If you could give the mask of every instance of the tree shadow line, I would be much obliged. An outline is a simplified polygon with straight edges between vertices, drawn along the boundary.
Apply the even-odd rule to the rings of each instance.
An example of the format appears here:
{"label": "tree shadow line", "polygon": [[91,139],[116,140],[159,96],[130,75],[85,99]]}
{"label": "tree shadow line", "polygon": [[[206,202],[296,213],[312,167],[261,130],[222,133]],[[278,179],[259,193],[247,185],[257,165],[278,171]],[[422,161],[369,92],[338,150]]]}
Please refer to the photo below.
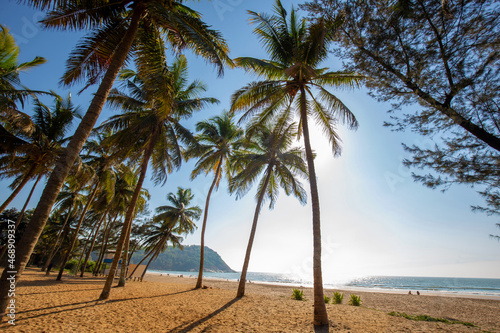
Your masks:
{"label": "tree shadow line", "polygon": [[[16,322],[24,321],[30,319],[46,316],[53,314],[67,312],[84,308],[92,306],[108,304],[108,303],[123,302],[141,299],[150,299],[164,297],[172,296],[180,294],[187,293],[193,291],[192,289],[188,290],[160,295],[140,297],[118,299],[106,300],[95,300],[65,304],[30,310],[22,311],[17,312],[16,314],[22,314],[40,311],[53,309],[57,309],[59,310],[21,318],[16,318]],[[66,309],[59,309],[65,307],[71,307],[72,308]]]}
{"label": "tree shadow line", "polygon": [[236,297],[218,309],[214,311],[206,316],[194,322],[183,328],[182,327],[186,324],[182,324],[173,329],[168,332],[171,333],[185,333],[189,332],[200,325],[217,315],[226,310],[242,298],[240,297]]}

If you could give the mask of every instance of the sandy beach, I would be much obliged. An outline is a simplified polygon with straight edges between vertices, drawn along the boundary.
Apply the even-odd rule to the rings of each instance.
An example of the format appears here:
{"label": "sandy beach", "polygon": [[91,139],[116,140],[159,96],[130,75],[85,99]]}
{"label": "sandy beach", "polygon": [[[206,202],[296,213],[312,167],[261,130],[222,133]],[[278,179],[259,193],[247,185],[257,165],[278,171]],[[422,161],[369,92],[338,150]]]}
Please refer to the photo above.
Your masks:
{"label": "sandy beach", "polygon": [[[304,288],[305,301],[290,300],[291,288],[253,283],[247,285],[247,295],[240,299],[235,298],[237,283],[231,281],[205,280],[206,289],[192,290],[195,279],[184,277],[149,275],[144,282],[128,282],[126,288],[113,288],[109,300],[96,302],[104,282],[104,278],[85,277],[81,278],[65,276],[62,282],[55,282],[55,276],[47,277],[37,269],[28,267],[17,287],[16,294],[17,313],[15,327],[3,322],[0,327],[13,332],[314,332],[312,321],[312,290]],[[330,321],[329,332],[500,332],[500,300],[386,293],[355,292],[363,301],[362,306],[356,307],[346,304],[351,292],[345,291],[344,305],[327,304]],[[439,322],[416,321],[387,315],[393,311],[416,315],[424,314],[433,317],[472,323],[474,327],[458,323],[451,324]],[[327,289],[327,296],[333,292]]]}

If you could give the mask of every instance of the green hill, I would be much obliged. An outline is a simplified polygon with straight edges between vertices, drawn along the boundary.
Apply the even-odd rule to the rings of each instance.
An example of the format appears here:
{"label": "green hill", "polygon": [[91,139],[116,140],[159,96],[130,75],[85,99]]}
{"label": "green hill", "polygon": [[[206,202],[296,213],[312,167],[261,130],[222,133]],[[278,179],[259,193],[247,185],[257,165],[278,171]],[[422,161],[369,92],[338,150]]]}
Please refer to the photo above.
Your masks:
{"label": "green hill", "polygon": [[[200,246],[196,245],[192,245],[190,246],[184,246],[183,250],[176,248],[169,247],[165,252],[161,253],[156,260],[152,262],[148,269],[154,270],[173,271],[184,271],[186,272],[199,270]],[[204,271],[209,272],[234,272],[223,260],[218,253],[207,247],[205,247]],[[140,250],[133,254],[131,263],[136,264],[144,257],[144,251]],[[146,264],[148,259],[142,263]]]}

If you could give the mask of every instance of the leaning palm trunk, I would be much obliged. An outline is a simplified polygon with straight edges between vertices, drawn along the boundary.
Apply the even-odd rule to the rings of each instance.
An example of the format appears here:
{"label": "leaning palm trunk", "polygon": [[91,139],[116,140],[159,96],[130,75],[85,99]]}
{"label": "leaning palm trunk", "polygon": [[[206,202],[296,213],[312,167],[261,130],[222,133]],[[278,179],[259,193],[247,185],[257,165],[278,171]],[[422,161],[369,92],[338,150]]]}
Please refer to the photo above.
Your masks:
{"label": "leaning palm trunk", "polygon": [[127,231],[127,236],[124,247],[123,254],[122,262],[119,281],[118,284],[119,287],[124,287],[126,282],[126,272],[127,274],[129,260],[128,259],[131,230],[132,228],[132,224],[131,222],[129,228]]}
{"label": "leaning palm trunk", "polygon": [[238,288],[236,297],[240,297],[244,296],[245,290],[246,277],[250,258],[251,251],[253,244],[257,226],[258,219],[264,196],[266,192],[267,187],[269,183],[272,172],[272,165],[268,165],[267,172],[265,182],[262,188],[263,190],[259,195],[257,204],[254,215],[253,222],[250,235],[245,257]]}
{"label": "leaning palm trunk", "polygon": [[89,199],[84,208],[83,212],[82,212],[78,223],[69,249],[64,259],[63,260],[57,277],[56,280],[59,281],[61,280],[64,269],[65,266],[70,257],[77,240],[79,232],[87,211],[90,206],[92,203],[99,186],[99,182],[97,182]]}
{"label": "leaning palm trunk", "polygon": [[127,210],[122,231],[120,235],[111,267],[101,294],[99,298],[100,300],[104,300],[108,298],[117,268],[119,262],[130,225],[132,221],[135,210],[135,206],[139,197],[146,174],[148,166],[149,160],[153,152],[156,136],[152,135],[151,139],[144,154],[141,166],[140,176]]}
{"label": "leaning palm trunk", "polygon": [[[118,73],[128,55],[136,35],[138,28],[140,19],[144,10],[141,6],[137,6],[134,10],[130,25],[110,63],[101,83],[94,96],[88,110],[80,123],[68,145],[58,160],[44,190],[30,223],[19,244],[23,244],[17,248],[17,255],[15,265],[12,271],[16,272],[14,277],[16,282],[18,282],[30,257],[49,216],[52,208],[68,174],[84,144],[87,138],[91,132],[97,120],[104,105]],[[5,269],[0,279],[0,318],[4,318],[5,312],[10,299],[9,295],[9,291],[12,285],[6,279],[14,276]]]}
{"label": "leaning palm trunk", "polygon": [[156,252],[152,255],[145,268],[140,278],[141,283],[142,282],[145,275],[149,266],[154,259],[156,259],[159,254],[164,243],[163,243],[158,246]]}
{"label": "leaning palm trunk", "polygon": [[[28,204],[31,199],[31,198],[36,187],[42,176],[43,175],[39,175],[36,180],[28,196],[15,224],[15,229],[16,231],[18,227],[26,210]],[[7,251],[8,247],[9,246],[5,246],[2,250],[0,254],[0,263],[3,262],[3,259]]]}
{"label": "leaning palm trunk", "polygon": [[154,256],[152,256],[148,262],[140,278],[141,283],[142,282],[145,275],[150,264],[154,258]]}
{"label": "leaning palm trunk", "polygon": [[67,226],[64,231],[64,232],[61,237],[61,240],[55,251],[52,256],[52,259],[49,261],[47,261],[46,276],[50,275],[50,271],[54,262],[54,258],[57,253],[61,250],[61,257],[63,253],[64,253],[62,247],[65,239],[69,236],[71,229],[69,226]]}
{"label": "leaning palm trunk", "polygon": [[89,243],[90,242],[86,241],[83,249],[82,250],[81,255],[80,253],[80,258],[76,267],[73,272],[76,277],[78,271],[81,266],[84,256],[87,250],[88,245],[89,247]]}
{"label": "leaning palm trunk", "polygon": [[58,240],[62,237],[61,236],[64,231],[70,217],[71,217],[73,211],[73,207],[72,205],[69,209],[67,216],[64,223],[59,232],[53,246],[46,262],[42,268],[42,271],[46,271],[48,266],[49,266],[54,257],[62,243],[62,240],[60,245]]}
{"label": "leaning palm trunk", "polygon": [[97,235],[100,230],[100,228],[108,213],[110,209],[109,207],[108,210],[104,213],[97,226],[93,234],[93,236],[92,241],[87,252],[83,265],[82,265],[80,277],[83,277],[89,258],[93,250],[97,236]]}
{"label": "leaning palm trunk", "polygon": [[132,257],[136,250],[138,246],[138,245],[137,241],[132,248],[131,252],[130,250],[130,255],[128,257],[128,261],[127,265],[130,266],[131,261]]}
{"label": "leaning palm trunk", "polygon": [[208,215],[208,211],[211,195],[212,192],[217,182],[219,174],[220,174],[222,166],[222,157],[221,157],[215,173],[214,179],[208,192],[205,206],[203,223],[202,225],[200,251],[200,261],[198,278],[196,284],[195,289],[198,289],[202,287],[203,274],[204,266],[204,239],[207,221]]}
{"label": "leaning palm trunk", "polygon": [[34,164],[30,169],[19,185],[17,186],[11,194],[0,207],[0,213],[2,213],[5,209],[12,201],[32,177],[37,166],[37,164]]}
{"label": "leaning palm trunk", "polygon": [[130,279],[138,268],[142,263],[145,259],[147,259],[150,255],[154,254],[153,253],[157,248],[157,246],[153,247],[139,262],[131,273],[128,278]]}
{"label": "leaning palm trunk", "polygon": [[109,221],[107,226],[104,231],[103,239],[100,252],[98,258],[96,265],[94,269],[93,274],[96,277],[101,270],[101,267],[103,263],[103,262],[106,249],[107,249],[110,232],[114,226],[115,223],[118,216],[118,213],[116,213],[113,219],[113,221]]}
{"label": "leaning palm trunk", "polygon": [[37,178],[32,188],[31,189],[29,194],[21,211],[15,225],[15,226],[16,231],[18,227],[26,210],[27,206],[29,203],[36,187],[40,180],[42,176],[41,173]]}
{"label": "leaning palm trunk", "polygon": [[314,301],[314,325],[321,326],[329,324],[324,298],[321,261],[321,238],[320,215],[319,195],[318,193],[316,176],[314,164],[314,158],[310,142],[307,114],[306,95],[304,87],[301,87],[300,92],[301,91],[300,110],[302,126],[309,176],[311,195],[313,222],[313,267]]}

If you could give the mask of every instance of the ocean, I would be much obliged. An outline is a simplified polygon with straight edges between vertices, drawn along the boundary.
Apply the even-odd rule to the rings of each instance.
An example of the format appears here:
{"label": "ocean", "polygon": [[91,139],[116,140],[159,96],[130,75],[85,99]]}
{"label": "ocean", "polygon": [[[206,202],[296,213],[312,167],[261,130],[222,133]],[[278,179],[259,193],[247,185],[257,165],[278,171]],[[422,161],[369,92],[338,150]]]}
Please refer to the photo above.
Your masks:
{"label": "ocean", "polygon": [[[424,293],[441,294],[451,294],[469,296],[488,296],[500,298],[500,279],[473,278],[408,277],[386,276],[373,276],[334,282],[325,281],[324,287],[331,289],[363,290],[370,291],[406,292],[408,291]],[[247,280],[254,282],[281,285],[311,287],[313,281],[305,281],[286,274],[248,272],[247,276]],[[205,272],[203,277],[237,281],[240,277],[240,273],[219,273]],[[197,272],[161,271],[148,271],[148,273],[169,275],[197,276]]]}

